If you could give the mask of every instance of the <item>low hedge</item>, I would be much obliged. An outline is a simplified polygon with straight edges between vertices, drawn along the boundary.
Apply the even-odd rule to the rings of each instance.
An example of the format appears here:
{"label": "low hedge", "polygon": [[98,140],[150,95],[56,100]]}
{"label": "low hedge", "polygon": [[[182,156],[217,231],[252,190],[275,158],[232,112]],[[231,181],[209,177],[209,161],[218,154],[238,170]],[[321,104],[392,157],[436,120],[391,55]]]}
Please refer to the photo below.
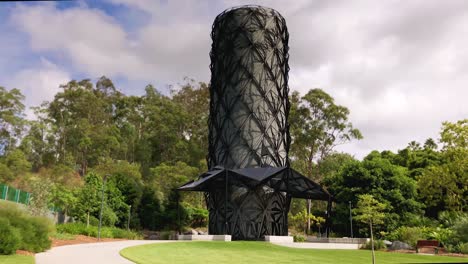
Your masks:
{"label": "low hedge", "polygon": [[[47,218],[41,217],[35,217],[28,214],[23,210],[19,209],[17,205],[5,203],[0,203],[0,215],[2,219],[0,223],[2,227],[2,231],[0,231],[2,242],[0,246],[0,251],[3,254],[9,254],[13,253],[18,249],[34,252],[41,252],[50,248],[51,244],[49,237],[53,230],[53,225]],[[16,243],[17,238],[19,238],[19,243]]]}
{"label": "low hedge", "polygon": [[19,247],[20,245],[21,240],[21,236],[19,230],[12,226],[10,224],[9,220],[5,218],[1,217],[0,218],[0,232],[1,236],[0,241],[0,254],[5,255],[14,254]]}
{"label": "low hedge", "polygon": [[[98,237],[98,227],[91,225],[87,227],[85,223],[67,223],[63,224],[56,225],[57,233],[65,233],[73,235],[84,235],[94,237]],[[101,227],[101,238],[114,238],[137,239],[141,239],[142,237],[140,234],[134,231],[122,229],[114,227]]]}

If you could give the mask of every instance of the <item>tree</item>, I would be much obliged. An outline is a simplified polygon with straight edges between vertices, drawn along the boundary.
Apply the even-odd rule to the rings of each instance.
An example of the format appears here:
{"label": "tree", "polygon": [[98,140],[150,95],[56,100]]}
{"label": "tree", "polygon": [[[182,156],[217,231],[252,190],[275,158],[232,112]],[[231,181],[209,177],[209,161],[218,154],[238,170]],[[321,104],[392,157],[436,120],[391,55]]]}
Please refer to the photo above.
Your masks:
{"label": "tree", "polygon": [[316,217],[312,214],[307,212],[306,208],[305,210],[304,208],[303,210],[294,215],[290,215],[290,221],[293,225],[294,226],[299,229],[302,229],[304,233],[304,235],[307,235],[308,225],[309,222],[313,222],[316,221]]}
{"label": "tree", "polygon": [[78,202],[76,203],[76,207],[72,210],[72,215],[81,221],[87,223],[87,226],[89,226],[91,216],[97,216],[100,206],[101,199],[100,198],[100,191],[102,188],[102,178],[95,174],[89,174],[84,177],[85,184],[78,193]]}
{"label": "tree", "polygon": [[31,197],[29,203],[29,208],[32,215],[39,216],[46,216],[49,210],[50,201],[52,188],[53,184],[48,180],[41,179],[37,178],[33,178],[31,182]]}
{"label": "tree", "polygon": [[337,146],[348,142],[354,139],[361,139],[362,135],[358,129],[353,128],[352,124],[348,120],[349,111],[346,107],[335,104],[334,99],[321,89],[312,89],[306,95],[299,99],[299,95],[296,91],[292,94],[290,119],[292,140],[291,151],[291,155],[294,160],[302,162],[305,166],[305,173],[314,180],[320,182],[322,178],[320,174],[320,168],[314,168],[314,164],[318,164],[322,160]]}
{"label": "tree", "polygon": [[[341,168],[340,172],[324,180],[324,185],[328,187],[329,192],[333,195],[338,202],[336,206],[336,217],[333,219],[338,223],[334,226],[345,228],[349,220],[348,215],[348,201],[355,205],[358,202],[357,197],[363,194],[371,194],[378,201],[386,205],[387,214],[386,225],[387,231],[391,231],[411,220],[416,215],[421,215],[423,206],[418,200],[417,185],[417,181],[408,176],[408,170],[404,167],[392,164],[390,160],[384,158],[382,154],[377,151],[373,151],[361,161],[351,161],[347,163]],[[390,156],[386,152],[385,157]]]}
{"label": "tree", "polygon": [[[333,97],[320,89],[312,89],[305,95],[301,99],[299,93],[294,92],[291,97],[291,103],[290,120],[292,141],[290,155],[292,159],[292,165],[307,176],[320,183],[323,177],[320,171],[320,162],[338,145],[346,143],[354,139],[362,139],[361,132],[357,129],[353,128],[352,123],[348,121],[349,110],[343,106],[335,104]],[[307,209],[310,214],[311,203],[309,199]],[[308,226],[310,227],[310,220]]]}
{"label": "tree", "polygon": [[15,177],[11,170],[8,167],[8,166],[2,163],[0,163],[0,182],[5,183],[9,183],[15,179]]}
{"label": "tree", "polygon": [[77,189],[72,189],[60,184],[52,184],[51,192],[50,197],[50,202],[53,206],[53,207],[58,209],[59,210],[65,215],[69,215],[69,212],[75,208],[78,200]]}
{"label": "tree", "polygon": [[[144,185],[140,171],[140,166],[137,164],[132,164],[126,161],[112,161],[110,159],[98,165],[92,170],[101,175],[109,175],[109,180],[119,191],[122,195],[124,204],[131,206],[131,218],[130,222],[132,226],[138,226],[140,221],[137,213],[142,197]],[[121,223],[128,221],[128,213],[120,212],[119,217]]]}
{"label": "tree", "polygon": [[325,157],[320,161],[320,171],[323,177],[323,179],[322,183],[326,181],[327,178],[332,178],[337,174],[338,174],[343,167],[347,164],[351,162],[355,161],[355,158],[349,154],[345,153],[341,153],[336,152],[332,153],[331,153]]}
{"label": "tree", "polygon": [[199,172],[198,168],[190,166],[183,162],[178,162],[173,165],[162,163],[158,166],[151,169],[151,178],[150,182],[164,195],[163,201],[166,202],[169,200],[169,194],[182,185],[190,180],[194,179],[198,176]]}
{"label": "tree", "polygon": [[116,103],[120,95],[113,86],[112,82],[103,76],[94,87],[90,80],[72,81],[60,87],[64,90],[56,94],[54,99],[47,107],[48,121],[53,129],[56,140],[56,150],[59,162],[63,164],[70,155],[74,162],[73,166],[78,165],[81,175],[85,175],[89,166],[93,166],[99,163],[101,158],[111,157],[119,152],[121,139],[120,138],[119,131],[113,119]]}
{"label": "tree", "polygon": [[385,205],[377,201],[372,195],[368,194],[364,194],[358,196],[357,208],[354,209],[354,214],[356,215],[355,220],[363,223],[368,225],[370,231],[372,250],[372,263],[374,264],[375,262],[374,242],[373,235],[373,225],[383,224],[383,220],[385,219],[385,215],[383,212],[385,209]]}
{"label": "tree", "polygon": [[24,97],[18,89],[14,89],[8,90],[0,86],[0,155],[4,154],[15,147],[17,141],[23,131],[24,127],[25,121],[23,117],[24,105],[22,102],[24,99]]}
{"label": "tree", "polygon": [[30,163],[26,158],[23,152],[19,149],[15,149],[8,153],[5,158],[5,162],[8,167],[15,176],[29,172],[31,168],[31,164]]}
{"label": "tree", "polygon": [[200,161],[205,159],[208,149],[208,131],[209,101],[210,100],[209,93],[209,88],[208,84],[201,82],[197,83],[193,80],[186,78],[186,83],[182,85],[179,89],[171,91],[173,95],[172,99],[175,103],[179,104],[187,115],[187,121],[183,129],[185,134],[188,139],[189,149],[189,156],[190,160],[187,161],[190,166],[201,167]]}
{"label": "tree", "polygon": [[[92,220],[96,220],[98,219],[101,206],[101,193],[103,186],[103,178],[99,175],[95,173],[90,173],[85,176],[85,184],[78,194],[78,201],[72,213],[72,215],[81,221],[90,224]],[[119,224],[123,226],[127,219],[129,207],[124,201],[124,197],[120,191],[116,186],[112,178],[108,178],[105,184],[104,200],[103,223],[109,225]]]}
{"label": "tree", "polygon": [[466,211],[468,207],[468,118],[454,123],[448,122],[443,122],[440,134],[440,141],[442,145],[441,155],[444,162],[428,166],[418,177],[418,185],[421,198],[428,206],[427,213],[432,216],[436,216],[441,211],[447,210],[452,211]]}
{"label": "tree", "polygon": [[162,193],[157,190],[154,186],[150,186],[146,185],[143,189],[141,200],[141,206],[138,207],[138,213],[140,220],[141,227],[146,229],[153,230],[159,230],[163,227],[164,221],[164,207],[162,203]]}

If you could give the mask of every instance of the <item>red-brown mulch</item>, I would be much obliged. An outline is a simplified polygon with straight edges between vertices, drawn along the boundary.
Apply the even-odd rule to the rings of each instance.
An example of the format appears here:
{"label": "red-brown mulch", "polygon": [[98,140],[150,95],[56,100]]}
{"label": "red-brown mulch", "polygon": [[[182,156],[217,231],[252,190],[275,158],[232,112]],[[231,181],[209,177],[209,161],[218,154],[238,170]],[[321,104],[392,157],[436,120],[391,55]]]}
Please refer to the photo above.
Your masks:
{"label": "red-brown mulch", "polygon": [[78,235],[72,240],[62,240],[51,238],[52,242],[52,247],[55,247],[67,245],[82,244],[87,243],[104,242],[121,241],[128,240],[126,239],[104,238],[102,238],[99,242],[97,238],[82,235]]}
{"label": "red-brown mulch", "polygon": [[33,256],[34,256],[35,253],[23,250],[16,250],[16,254],[18,255]]}

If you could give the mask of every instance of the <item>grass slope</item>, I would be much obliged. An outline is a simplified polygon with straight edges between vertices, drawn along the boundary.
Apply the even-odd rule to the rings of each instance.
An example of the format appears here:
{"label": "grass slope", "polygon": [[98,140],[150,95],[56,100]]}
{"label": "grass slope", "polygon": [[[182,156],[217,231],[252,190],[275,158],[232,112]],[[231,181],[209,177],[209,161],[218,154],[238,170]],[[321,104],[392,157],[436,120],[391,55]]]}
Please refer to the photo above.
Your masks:
{"label": "grass slope", "polygon": [[34,264],[34,257],[32,256],[14,255],[0,255],[0,264]]}
{"label": "grass slope", "polygon": [[[182,263],[186,264],[193,263],[212,264],[227,263],[254,263],[258,264],[263,263],[292,263],[296,264],[301,263],[319,263],[326,264],[345,263],[349,264],[358,263],[371,263],[371,252],[367,250],[331,250],[301,249],[289,248],[275,245],[263,242],[251,242],[237,241],[235,242],[187,242],[154,244],[131,247],[121,250],[121,255],[139,264],[162,263]],[[376,262],[380,264],[393,263],[468,263],[468,259],[464,258],[460,258],[436,256],[429,256],[381,252],[376,252]]]}

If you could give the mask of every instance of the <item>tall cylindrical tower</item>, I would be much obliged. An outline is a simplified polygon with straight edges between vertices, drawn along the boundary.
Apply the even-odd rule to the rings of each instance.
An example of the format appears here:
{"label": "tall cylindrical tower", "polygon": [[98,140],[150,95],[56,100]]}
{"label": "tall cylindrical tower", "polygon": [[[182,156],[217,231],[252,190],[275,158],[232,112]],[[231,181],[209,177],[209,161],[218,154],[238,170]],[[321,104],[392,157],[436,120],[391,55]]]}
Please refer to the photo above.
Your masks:
{"label": "tall cylindrical tower", "polygon": [[319,185],[289,167],[288,153],[290,144],[288,117],[289,112],[288,89],[288,35],[285,20],[278,12],[272,9],[258,6],[242,6],[225,11],[216,17],[212,29],[211,71],[209,137],[208,171],[199,176],[197,180],[188,182],[177,189],[184,191],[204,191],[209,214],[209,233],[231,235],[233,240],[260,240],[267,236],[288,236],[287,219],[291,197],[329,201],[330,207],[331,196]]}
{"label": "tall cylindrical tower", "polygon": [[[288,90],[288,35],[285,20],[278,12],[272,9],[258,6],[243,6],[227,10],[216,17],[212,29],[211,74],[209,133],[209,169],[220,166],[226,169],[236,169],[266,167],[281,167],[288,166],[288,153],[290,141],[288,124],[287,120],[289,111]],[[231,234],[234,239],[260,239],[265,235],[287,235],[287,213],[289,209],[290,199],[284,192],[279,192],[266,185],[259,185],[252,188],[226,174],[226,186],[205,193],[209,212],[209,233],[214,234]]]}
{"label": "tall cylindrical tower", "polygon": [[243,6],[227,10],[217,16],[214,22],[211,36],[213,41],[210,55],[211,59],[211,95],[209,129],[209,167],[222,166],[229,169],[268,166],[279,167],[288,165],[288,152],[290,141],[287,118],[289,110],[288,91],[288,33],[285,20],[278,12],[272,9],[258,6]]}

